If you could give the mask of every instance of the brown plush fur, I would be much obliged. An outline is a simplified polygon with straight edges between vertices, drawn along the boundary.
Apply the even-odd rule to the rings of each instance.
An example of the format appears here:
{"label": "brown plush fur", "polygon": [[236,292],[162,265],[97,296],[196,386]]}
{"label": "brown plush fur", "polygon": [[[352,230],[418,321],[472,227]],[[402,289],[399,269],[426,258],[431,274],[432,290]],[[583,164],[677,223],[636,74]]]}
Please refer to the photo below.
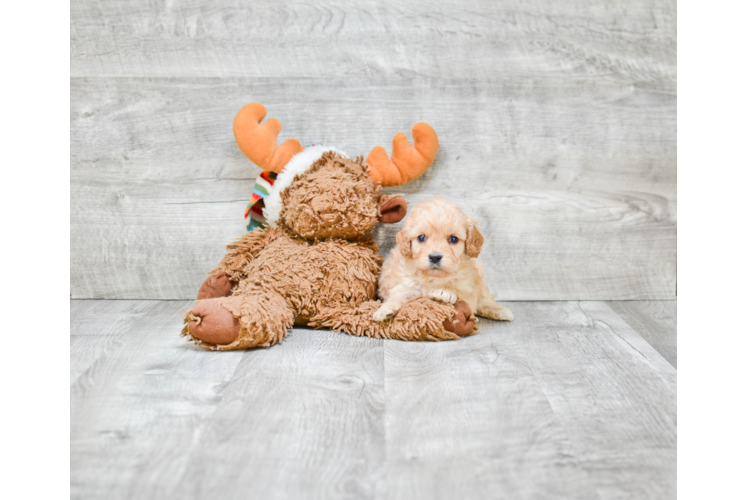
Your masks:
{"label": "brown plush fur", "polygon": [[361,156],[354,161],[327,152],[304,173],[295,177],[294,183],[281,193],[284,207],[278,225],[293,234],[312,239],[336,238],[356,239],[371,232],[377,223],[380,187],[371,181]]}
{"label": "brown plush fur", "polygon": [[[439,340],[454,339],[473,331],[474,319],[470,311],[423,298],[405,304],[395,319],[383,322],[376,322],[371,315],[381,304],[374,300],[382,262],[377,246],[369,234],[382,216],[381,208],[404,212],[405,203],[380,193],[380,185],[371,181],[361,158],[353,161],[328,152],[304,173],[296,176],[291,185],[281,193],[284,205],[277,227],[253,230],[228,246],[228,252],[200,290],[200,301],[186,314],[183,334],[204,347],[223,350],[270,346],[282,340],[293,324],[338,330],[354,335],[407,340]],[[226,297],[227,287],[234,285],[230,295]],[[390,218],[397,222],[403,216]]]}

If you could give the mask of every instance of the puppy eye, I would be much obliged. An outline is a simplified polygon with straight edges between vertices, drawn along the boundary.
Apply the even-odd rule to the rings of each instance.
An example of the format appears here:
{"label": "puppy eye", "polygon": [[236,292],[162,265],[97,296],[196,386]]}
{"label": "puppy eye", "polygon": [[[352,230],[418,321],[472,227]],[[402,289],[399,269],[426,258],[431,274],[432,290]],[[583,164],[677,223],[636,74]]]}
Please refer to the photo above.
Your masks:
{"label": "puppy eye", "polygon": [[456,236],[450,236],[449,238],[449,242],[452,244],[457,244],[459,240]]}
{"label": "puppy eye", "polygon": [[417,237],[417,240],[422,243],[425,242],[426,238],[425,235],[422,234]]}

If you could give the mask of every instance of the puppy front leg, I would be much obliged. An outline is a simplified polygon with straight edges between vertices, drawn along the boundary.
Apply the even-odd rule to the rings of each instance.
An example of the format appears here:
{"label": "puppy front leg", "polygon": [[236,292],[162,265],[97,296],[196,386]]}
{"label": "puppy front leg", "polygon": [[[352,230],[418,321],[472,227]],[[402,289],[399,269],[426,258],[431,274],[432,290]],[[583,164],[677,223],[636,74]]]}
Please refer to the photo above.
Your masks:
{"label": "puppy front leg", "polygon": [[457,295],[451,291],[446,289],[433,289],[428,292],[428,297],[434,300],[445,303],[450,304],[455,304],[457,301]]}
{"label": "puppy front leg", "polygon": [[396,286],[389,291],[378,310],[373,313],[374,320],[380,322],[385,321],[395,316],[405,303],[414,298],[420,295],[416,290],[411,289],[401,286]]}
{"label": "puppy front leg", "polygon": [[391,318],[395,316],[402,306],[404,305],[405,301],[393,301],[395,300],[383,303],[378,310],[373,313],[373,317],[375,321],[381,322]]}

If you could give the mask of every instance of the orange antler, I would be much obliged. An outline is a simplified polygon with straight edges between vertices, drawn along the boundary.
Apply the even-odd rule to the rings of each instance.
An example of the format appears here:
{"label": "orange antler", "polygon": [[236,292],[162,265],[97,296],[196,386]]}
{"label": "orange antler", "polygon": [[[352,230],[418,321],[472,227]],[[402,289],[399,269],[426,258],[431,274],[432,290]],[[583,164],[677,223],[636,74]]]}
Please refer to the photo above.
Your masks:
{"label": "orange antler", "polygon": [[295,139],[288,139],[281,146],[277,146],[277,137],[281,129],[281,124],[277,119],[271,118],[260,126],[260,122],[266,117],[266,109],[262,104],[254,102],[244,106],[236,115],[233,126],[236,142],[240,149],[251,161],[264,170],[268,170],[279,173],[292,157],[303,150],[299,141]]}
{"label": "orange antler", "polygon": [[410,144],[405,135],[401,132],[395,135],[393,139],[392,160],[388,157],[386,151],[380,146],[375,147],[370,153],[366,161],[370,168],[370,176],[373,181],[381,183],[384,187],[402,185],[416,178],[426,171],[435,159],[438,148],[438,136],[432,127],[425,123],[417,123],[411,128],[414,144]]}

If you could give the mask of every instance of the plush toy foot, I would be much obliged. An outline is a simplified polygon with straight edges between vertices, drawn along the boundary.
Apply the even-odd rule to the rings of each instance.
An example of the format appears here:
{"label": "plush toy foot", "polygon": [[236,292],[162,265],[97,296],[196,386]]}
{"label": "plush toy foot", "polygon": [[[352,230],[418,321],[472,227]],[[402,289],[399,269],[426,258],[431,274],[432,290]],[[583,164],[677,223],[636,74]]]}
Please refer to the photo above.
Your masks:
{"label": "plush toy foot", "polygon": [[197,318],[189,322],[188,327],[189,333],[194,337],[200,340],[211,344],[222,345],[230,344],[236,340],[240,332],[240,324],[233,314],[215,301],[205,300],[197,302],[191,311],[191,317]]}
{"label": "plush toy foot", "polygon": [[472,311],[466,302],[462,301],[458,301],[454,304],[455,312],[452,318],[444,320],[443,326],[448,331],[456,334],[462,337],[469,335],[475,328],[475,323],[469,319],[472,317]]}
{"label": "plush toy foot", "polygon": [[224,272],[219,269],[208,276],[201,286],[197,296],[197,300],[230,296],[236,283],[231,282]]}

